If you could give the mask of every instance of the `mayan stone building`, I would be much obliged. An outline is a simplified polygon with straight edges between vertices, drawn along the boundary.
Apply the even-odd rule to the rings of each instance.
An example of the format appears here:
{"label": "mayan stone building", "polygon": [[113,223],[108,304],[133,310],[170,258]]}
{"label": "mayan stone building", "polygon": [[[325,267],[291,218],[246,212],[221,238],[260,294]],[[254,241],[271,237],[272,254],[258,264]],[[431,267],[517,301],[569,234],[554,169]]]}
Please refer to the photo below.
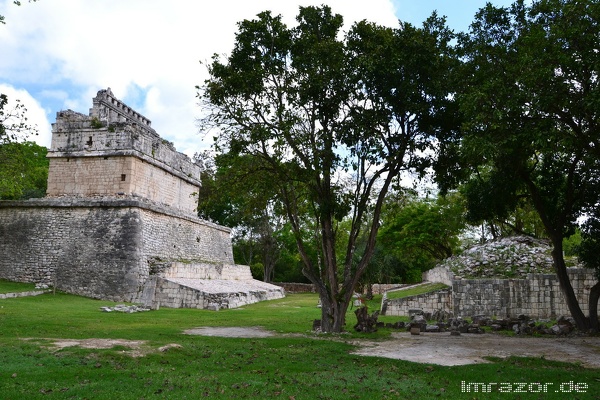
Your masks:
{"label": "mayan stone building", "polygon": [[139,302],[155,306],[206,308],[214,309],[235,307],[257,301],[283,297],[282,288],[252,279],[248,266],[234,265],[229,229],[200,219],[196,215],[198,189],[201,185],[199,167],[156,133],[149,120],[116,99],[110,89],[99,91],[87,116],[70,110],[58,112],[52,131],[52,143],[47,155],[50,161],[47,198],[22,201],[0,201],[0,278],[24,282],[46,283],[66,292],[107,300]]}

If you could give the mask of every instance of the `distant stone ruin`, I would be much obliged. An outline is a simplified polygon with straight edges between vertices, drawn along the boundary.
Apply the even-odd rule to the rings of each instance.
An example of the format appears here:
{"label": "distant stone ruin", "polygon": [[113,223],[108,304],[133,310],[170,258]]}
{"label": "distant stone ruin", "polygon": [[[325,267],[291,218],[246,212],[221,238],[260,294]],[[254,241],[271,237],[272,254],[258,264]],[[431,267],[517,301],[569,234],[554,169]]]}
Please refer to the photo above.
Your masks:
{"label": "distant stone ruin", "polygon": [[155,132],[150,121],[117,99],[109,89],[99,91],[87,116],[70,110],[58,112],[52,132],[47,198],[22,201],[0,201],[0,277],[14,281],[42,283],[70,293],[106,300],[137,302],[153,307],[163,306],[214,309],[236,307],[254,302],[284,297],[284,289],[252,279],[249,266],[234,265],[230,234],[230,229],[199,219],[196,213],[198,189],[200,185],[200,168]]}
{"label": "distant stone ruin", "polygon": [[[403,298],[389,299],[384,295],[385,315],[409,316],[412,310],[420,310],[428,313],[443,312],[456,317],[469,317],[481,315],[509,318],[525,315],[534,318],[557,318],[562,315],[570,315],[566,302],[556,275],[552,269],[551,246],[547,243],[526,237],[511,237],[474,246],[466,250],[460,255],[449,258],[436,267],[423,273],[423,281],[444,283],[448,288],[434,292]],[[566,269],[577,299],[583,312],[587,314],[589,310],[588,300],[590,289],[597,281],[591,269],[574,267]]]}

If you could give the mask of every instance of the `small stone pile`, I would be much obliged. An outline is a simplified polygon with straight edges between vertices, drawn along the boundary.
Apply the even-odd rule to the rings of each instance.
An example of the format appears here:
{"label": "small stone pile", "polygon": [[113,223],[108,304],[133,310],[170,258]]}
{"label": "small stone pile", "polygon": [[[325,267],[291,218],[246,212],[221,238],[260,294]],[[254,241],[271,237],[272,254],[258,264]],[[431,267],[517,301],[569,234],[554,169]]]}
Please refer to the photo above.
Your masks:
{"label": "small stone pile", "polygon": [[493,332],[502,331],[512,331],[516,334],[521,335],[532,335],[534,334],[563,336],[573,334],[576,330],[574,320],[570,317],[560,316],[556,323],[551,325],[549,320],[542,320],[536,321],[527,316],[523,315],[513,318],[498,319],[480,315],[473,316],[470,321],[460,317],[454,318],[448,315],[436,315],[418,310],[413,310],[410,321],[407,323],[401,321],[394,323],[385,323],[379,322],[376,326],[401,330],[405,330],[417,335],[423,332],[429,333],[442,332],[449,332],[453,335],[459,335],[463,333],[481,334],[485,333],[484,327],[489,327]]}
{"label": "small stone pile", "polygon": [[462,254],[448,258],[440,264],[451,270],[456,278],[476,279],[489,278],[511,278],[524,279],[529,273],[553,273],[553,263],[550,244],[546,241],[524,236],[514,236],[501,239],[474,246],[466,250]]}
{"label": "small stone pile", "polygon": [[132,305],[128,306],[123,304],[120,304],[113,307],[109,307],[105,306],[100,308],[101,311],[106,312],[113,312],[132,313],[143,312],[152,310],[150,308],[136,305]]}
{"label": "small stone pile", "polygon": [[542,320],[536,321],[525,315],[520,315],[515,318],[494,319],[484,316],[476,316],[472,317],[472,321],[480,326],[489,326],[493,331],[512,330],[515,334],[524,335],[540,334],[553,335],[567,335],[575,332],[575,321],[570,317],[560,316],[554,325],[550,325],[549,320]]}

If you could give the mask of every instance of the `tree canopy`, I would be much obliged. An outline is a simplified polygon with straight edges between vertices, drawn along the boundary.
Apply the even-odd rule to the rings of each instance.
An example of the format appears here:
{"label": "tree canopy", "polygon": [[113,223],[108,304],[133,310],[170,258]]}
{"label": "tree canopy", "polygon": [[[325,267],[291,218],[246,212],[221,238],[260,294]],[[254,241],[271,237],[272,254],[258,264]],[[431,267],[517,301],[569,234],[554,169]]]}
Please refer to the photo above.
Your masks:
{"label": "tree canopy", "polygon": [[[528,5],[519,0],[508,8],[498,8],[489,4],[478,12],[468,34],[462,35],[459,41],[463,59],[462,88],[456,95],[464,116],[463,135],[459,145],[464,167],[461,178],[476,180],[472,187],[472,198],[484,197],[488,213],[499,215],[514,209],[520,197],[526,196],[538,214],[552,243],[555,268],[570,310],[580,329],[597,328],[597,314],[584,317],[568,277],[562,249],[563,238],[573,232],[579,218],[598,206],[600,195],[600,91],[598,77],[600,62],[600,3],[590,0],[537,0]],[[452,181],[441,177],[440,184]],[[446,160],[457,160],[451,154]],[[451,170],[458,171],[460,167],[454,166]],[[445,149],[458,149],[448,145]]]}
{"label": "tree canopy", "polygon": [[0,199],[5,200],[14,200],[39,197],[45,196],[47,184],[49,162],[46,157],[47,149],[32,142],[25,142],[23,143],[13,142],[0,145]]}
{"label": "tree canopy", "polygon": [[[424,151],[432,146],[437,133],[449,131],[452,119],[443,117],[452,109],[452,101],[445,85],[453,60],[449,43],[452,37],[443,20],[434,15],[420,29],[406,24],[395,30],[362,21],[342,37],[342,17],[324,7],[300,7],[296,27],[288,28],[280,17],[264,11],[254,20],[240,21],[234,48],[226,61],[215,55],[209,67],[210,78],[198,90],[208,115],[202,122],[203,129],[217,129],[216,150],[230,157],[249,157],[259,168],[251,169],[261,181],[274,187],[294,233],[303,265],[303,273],[318,289],[322,305],[322,330],[339,332],[343,329],[345,314],[355,288],[373,253],[384,197],[402,170],[423,171],[430,159]],[[346,250],[340,261],[336,255],[337,226],[345,217],[351,221],[347,235]],[[302,231],[305,226],[315,226],[315,238],[319,254],[316,262],[308,254],[309,245]],[[366,245],[358,250],[357,241],[365,229]],[[368,213],[371,224],[364,225]]]}

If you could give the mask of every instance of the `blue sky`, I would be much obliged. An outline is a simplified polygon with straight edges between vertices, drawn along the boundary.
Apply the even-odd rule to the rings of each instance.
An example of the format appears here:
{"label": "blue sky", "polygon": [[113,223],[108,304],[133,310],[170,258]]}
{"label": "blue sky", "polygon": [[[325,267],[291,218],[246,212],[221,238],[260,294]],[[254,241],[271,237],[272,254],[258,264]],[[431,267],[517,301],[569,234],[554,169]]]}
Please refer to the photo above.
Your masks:
{"label": "blue sky", "polygon": [[[50,130],[57,111],[70,109],[87,114],[97,90],[110,87],[116,96],[151,120],[153,126],[162,137],[173,142],[178,150],[190,155],[207,148],[211,141],[198,132],[195,121],[202,111],[197,105],[195,85],[201,84],[206,77],[206,69],[199,62],[209,60],[213,53],[226,54],[232,47],[237,21],[252,18],[259,12],[267,9],[284,16],[288,24],[292,26],[299,5],[329,4],[334,12],[342,14],[347,24],[364,19],[390,26],[396,26],[399,19],[419,26],[434,10],[446,16],[450,27],[457,31],[466,31],[477,10],[486,4],[486,0],[371,0],[367,2],[356,0],[224,0],[209,3],[192,0],[41,0],[16,7],[11,0],[0,0],[0,15],[5,15],[7,24],[0,27],[0,92],[22,100],[28,108],[28,118],[39,126],[40,134],[35,140],[45,146],[50,146]],[[513,1],[497,0],[491,3],[500,6],[510,5]]]}

